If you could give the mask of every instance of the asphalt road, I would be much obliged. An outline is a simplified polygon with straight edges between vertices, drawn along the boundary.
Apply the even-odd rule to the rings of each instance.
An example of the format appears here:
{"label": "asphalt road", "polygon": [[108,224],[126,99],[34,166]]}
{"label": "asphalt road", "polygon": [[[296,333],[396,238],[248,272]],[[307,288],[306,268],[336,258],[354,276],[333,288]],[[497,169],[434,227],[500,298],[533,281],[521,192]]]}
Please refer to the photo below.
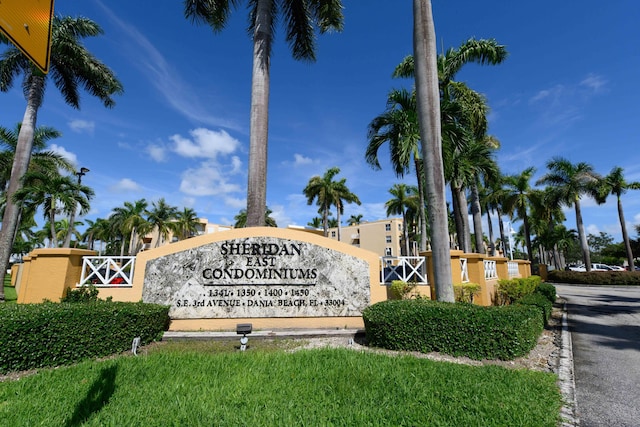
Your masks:
{"label": "asphalt road", "polygon": [[640,287],[596,287],[565,285],[556,285],[558,295],[567,299],[568,319],[573,345],[574,371],[576,388],[577,415],[580,420],[581,427],[595,427],[640,426]]}

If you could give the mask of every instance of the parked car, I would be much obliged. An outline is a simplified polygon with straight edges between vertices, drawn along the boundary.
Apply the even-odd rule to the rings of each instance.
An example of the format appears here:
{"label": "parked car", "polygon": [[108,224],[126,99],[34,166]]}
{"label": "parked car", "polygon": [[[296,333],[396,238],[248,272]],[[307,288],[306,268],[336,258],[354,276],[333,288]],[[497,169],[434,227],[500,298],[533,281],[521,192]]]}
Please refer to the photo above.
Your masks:
{"label": "parked car", "polygon": [[[112,269],[109,272],[109,276],[108,284],[115,284],[117,285],[125,283],[125,278],[120,275],[120,273],[115,273]],[[91,279],[91,284],[103,284],[100,277],[94,274]],[[98,269],[98,273],[104,278],[107,279],[107,273],[108,273],[106,268]]]}
{"label": "parked car", "polygon": [[[617,270],[612,267],[605,264],[599,263],[592,263],[591,266],[591,271],[610,271]],[[584,265],[577,265],[575,266],[569,266],[568,269],[572,271],[577,271],[582,272],[586,271],[586,269]]]}
{"label": "parked car", "polygon": [[625,268],[621,266],[610,266],[610,268],[614,271],[627,271],[626,268]]}

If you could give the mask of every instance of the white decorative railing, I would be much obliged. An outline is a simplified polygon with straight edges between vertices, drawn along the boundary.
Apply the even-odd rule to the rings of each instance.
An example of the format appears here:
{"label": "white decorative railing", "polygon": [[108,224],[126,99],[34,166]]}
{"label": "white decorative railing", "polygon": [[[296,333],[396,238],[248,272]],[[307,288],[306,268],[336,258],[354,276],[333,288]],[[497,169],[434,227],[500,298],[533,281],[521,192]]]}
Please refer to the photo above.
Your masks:
{"label": "white decorative railing", "polygon": [[468,283],[469,281],[468,265],[467,260],[466,258],[460,258],[461,275],[461,279],[462,283]]}
{"label": "white decorative railing", "polygon": [[410,283],[414,283],[418,285],[428,285],[428,280],[427,275],[425,258],[418,256],[405,256],[401,257],[381,257],[381,283],[390,283],[394,280],[401,280]]}
{"label": "white decorative railing", "polygon": [[507,263],[508,269],[508,274],[510,278],[513,277],[517,277],[520,275],[519,270],[518,264],[519,263],[510,261]]}
{"label": "white decorative railing", "polygon": [[496,261],[490,260],[483,260],[484,264],[485,280],[497,279],[498,277],[496,263]]}
{"label": "white decorative railing", "polygon": [[135,256],[113,257],[115,256],[84,256],[83,261],[82,273],[80,281],[77,285],[78,287],[92,284],[97,287],[131,287],[133,277],[135,261]]}

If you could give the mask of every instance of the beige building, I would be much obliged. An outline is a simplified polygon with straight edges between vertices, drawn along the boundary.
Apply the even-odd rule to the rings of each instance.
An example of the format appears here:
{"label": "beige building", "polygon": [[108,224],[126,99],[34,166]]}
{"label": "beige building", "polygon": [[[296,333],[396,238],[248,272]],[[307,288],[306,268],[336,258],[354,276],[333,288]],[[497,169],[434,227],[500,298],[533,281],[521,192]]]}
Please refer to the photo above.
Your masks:
{"label": "beige building", "polygon": [[[403,222],[402,218],[389,218],[387,219],[369,222],[362,222],[356,225],[350,226],[343,226],[340,230],[340,241],[374,252],[380,256],[392,256],[396,257],[401,255],[401,247],[403,236]],[[328,231],[328,237],[334,240],[338,240],[338,228],[330,228]]]}
{"label": "beige building", "polygon": [[[155,245],[159,238],[158,231],[159,230],[155,229],[143,237],[141,250],[146,250],[178,241],[180,239],[170,231],[168,237],[165,239],[161,239],[160,244]],[[234,229],[234,227],[230,225],[222,225],[209,223],[207,218],[199,218],[195,233],[192,237],[215,233]]]}

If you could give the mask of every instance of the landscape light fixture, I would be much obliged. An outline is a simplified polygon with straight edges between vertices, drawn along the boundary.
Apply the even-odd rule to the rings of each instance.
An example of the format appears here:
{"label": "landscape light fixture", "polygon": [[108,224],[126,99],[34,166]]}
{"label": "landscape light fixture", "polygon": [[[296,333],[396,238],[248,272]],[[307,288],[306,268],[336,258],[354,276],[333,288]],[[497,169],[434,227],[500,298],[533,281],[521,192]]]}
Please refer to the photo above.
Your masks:
{"label": "landscape light fixture", "polygon": [[236,333],[239,335],[243,335],[240,339],[240,349],[241,351],[245,351],[247,347],[248,339],[246,335],[251,334],[252,330],[252,324],[250,323],[240,323],[242,324],[237,324],[236,329]]}
{"label": "landscape light fixture", "polygon": [[81,182],[81,178],[82,176],[91,171],[87,168],[83,167],[81,167],[79,172],[77,172],[74,174],[78,176],[78,184],[82,183]]}

